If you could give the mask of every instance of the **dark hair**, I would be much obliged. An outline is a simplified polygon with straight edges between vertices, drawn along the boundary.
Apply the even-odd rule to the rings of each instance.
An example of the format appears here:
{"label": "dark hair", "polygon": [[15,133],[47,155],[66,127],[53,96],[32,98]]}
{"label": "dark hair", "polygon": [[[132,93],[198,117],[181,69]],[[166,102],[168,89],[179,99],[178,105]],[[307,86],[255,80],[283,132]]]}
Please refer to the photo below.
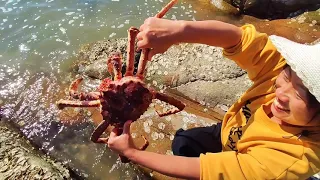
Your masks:
{"label": "dark hair", "polygon": [[320,110],[320,103],[316,98],[314,95],[309,92],[308,93],[308,103],[310,107],[319,107]]}

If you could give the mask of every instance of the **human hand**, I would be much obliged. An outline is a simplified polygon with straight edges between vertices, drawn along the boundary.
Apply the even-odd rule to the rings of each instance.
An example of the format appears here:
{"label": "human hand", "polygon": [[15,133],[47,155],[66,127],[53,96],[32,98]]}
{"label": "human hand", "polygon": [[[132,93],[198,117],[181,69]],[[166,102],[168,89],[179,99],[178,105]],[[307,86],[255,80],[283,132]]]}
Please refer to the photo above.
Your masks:
{"label": "human hand", "polygon": [[146,48],[150,48],[149,57],[149,61],[156,54],[160,53],[164,53],[171,45],[179,43],[179,41],[178,34],[182,31],[181,24],[177,21],[170,20],[151,17],[146,19],[144,23],[140,27],[140,31],[137,36],[138,41],[137,45],[139,49]]}
{"label": "human hand", "polygon": [[133,142],[130,132],[130,126],[132,122],[131,120],[127,120],[124,125],[122,134],[118,136],[118,132],[116,132],[120,129],[114,128],[110,134],[108,141],[108,147],[113,151],[121,155],[128,157],[136,148]]}

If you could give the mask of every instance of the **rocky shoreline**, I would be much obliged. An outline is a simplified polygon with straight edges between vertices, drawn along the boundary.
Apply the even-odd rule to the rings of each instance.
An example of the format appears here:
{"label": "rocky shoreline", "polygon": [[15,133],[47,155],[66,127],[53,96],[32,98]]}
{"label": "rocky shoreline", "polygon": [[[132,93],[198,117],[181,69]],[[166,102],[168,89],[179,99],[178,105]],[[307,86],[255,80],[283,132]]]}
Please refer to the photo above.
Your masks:
{"label": "rocky shoreline", "polygon": [[61,163],[54,160],[50,157],[37,150],[27,139],[20,134],[20,132],[11,125],[5,122],[0,122],[0,180],[11,179],[42,179],[40,180],[53,179],[57,180],[64,179],[74,179],[72,175],[68,168]]}

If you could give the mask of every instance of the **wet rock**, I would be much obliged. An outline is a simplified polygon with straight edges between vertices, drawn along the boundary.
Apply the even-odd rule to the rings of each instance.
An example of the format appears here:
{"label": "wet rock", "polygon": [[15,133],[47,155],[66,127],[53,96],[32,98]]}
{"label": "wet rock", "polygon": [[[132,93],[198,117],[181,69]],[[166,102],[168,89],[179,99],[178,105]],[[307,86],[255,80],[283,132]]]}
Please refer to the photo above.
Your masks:
{"label": "wet rock", "polygon": [[[120,38],[118,39],[112,39],[104,41],[98,41],[90,44],[84,45],[80,48],[77,59],[78,59],[76,63],[74,64],[73,69],[77,72],[86,75],[90,77],[101,79],[111,76],[107,70],[107,68],[106,63],[109,56],[112,52],[121,52],[123,58],[123,62],[124,64],[122,69],[125,70],[125,61],[127,57],[126,51],[127,45],[127,38]],[[136,53],[136,57],[135,59],[139,60],[139,53]]]}
{"label": "wet rock", "polygon": [[[113,39],[104,41],[98,41],[94,43],[82,46],[79,51],[78,59],[82,62],[87,63],[91,63],[99,59],[107,59],[108,55],[109,57],[109,52],[120,51],[118,52],[123,52],[126,50],[127,40],[126,38],[120,38],[115,41]],[[124,54],[123,54],[124,56],[126,55]]]}
{"label": "wet rock", "polygon": [[[305,15],[298,16],[300,17],[289,19],[282,19],[270,21],[256,21],[251,17],[248,16],[244,17],[244,21],[251,21],[251,23],[255,26],[258,31],[267,33],[269,35],[276,35],[280,36],[285,37],[293,41],[300,43],[310,43],[316,40],[320,37],[320,26],[316,24],[312,25],[307,21],[297,20],[301,17],[304,17]],[[320,17],[319,13],[318,16],[313,17],[309,17],[308,20],[312,21]],[[305,13],[308,14],[310,13]]]}
{"label": "wet rock", "polygon": [[[173,88],[173,87],[177,87],[187,83],[198,81],[203,81],[214,82],[222,80],[236,78],[244,75],[245,71],[241,70],[235,63],[227,59],[222,56],[222,49],[214,47],[200,44],[182,44],[177,46],[172,46],[168,51],[163,54],[155,56],[149,64],[148,68],[147,77],[146,75],[147,80],[152,80],[154,86],[159,86],[161,85]],[[153,81],[157,81],[156,85]]]}
{"label": "wet rock", "polygon": [[318,11],[306,12],[292,19],[298,22],[300,24],[304,23],[308,23],[310,27],[318,25],[319,27],[320,23],[320,9],[316,10]]}
{"label": "wet rock", "polygon": [[[204,81],[197,81],[185,84],[175,88],[186,96],[198,102],[203,102],[209,107],[214,107],[217,105],[221,106],[224,105],[231,106],[242,94],[242,93],[250,87],[251,83],[245,76],[243,76],[236,78],[232,79],[228,79],[221,81],[212,82]],[[236,86],[238,88],[229,88]]]}
{"label": "wet rock", "polygon": [[225,0],[223,1],[227,2],[237,8],[238,8],[241,13],[261,18],[276,19],[281,19],[290,17],[294,17],[303,13],[307,11],[314,11],[320,8],[320,1],[318,0]]}
{"label": "wet rock", "polygon": [[109,71],[108,73],[106,62],[106,58],[102,58],[98,60],[87,66],[85,66],[81,65],[79,68],[79,73],[83,73],[88,76],[91,77],[101,79],[103,79],[110,76]]}
{"label": "wet rock", "polygon": [[9,125],[1,121],[0,126],[0,179],[58,179],[72,179],[68,169],[62,165],[36,151],[28,141],[24,138]]}

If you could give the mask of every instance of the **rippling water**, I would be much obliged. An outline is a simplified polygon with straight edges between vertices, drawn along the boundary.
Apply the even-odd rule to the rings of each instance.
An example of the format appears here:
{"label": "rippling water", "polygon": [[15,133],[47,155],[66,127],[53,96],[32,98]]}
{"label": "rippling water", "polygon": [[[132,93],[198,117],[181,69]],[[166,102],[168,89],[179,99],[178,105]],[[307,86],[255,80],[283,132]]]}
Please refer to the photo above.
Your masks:
{"label": "rippling water", "polygon": [[[20,0],[0,0],[0,37],[1,41],[0,48],[0,103],[5,119],[19,126],[23,133],[38,146],[61,161],[75,168],[74,170],[84,177],[91,179],[103,179],[109,177],[113,179],[145,179],[146,177],[129,165],[123,165],[115,164],[117,157],[113,155],[103,146],[89,142],[88,138],[93,129],[89,114],[82,116],[75,116],[72,118],[81,118],[89,121],[70,128],[63,127],[59,122],[57,116],[59,112],[55,104],[56,100],[65,95],[64,91],[74,76],[68,69],[76,56],[78,48],[83,44],[99,40],[114,38],[125,37],[127,29],[131,26],[139,26],[147,17],[155,15],[168,0],[47,0],[43,1],[37,0],[30,1]],[[171,10],[166,17],[170,19],[183,19],[194,20],[199,16],[206,16],[196,11],[191,1],[182,1]]]}

